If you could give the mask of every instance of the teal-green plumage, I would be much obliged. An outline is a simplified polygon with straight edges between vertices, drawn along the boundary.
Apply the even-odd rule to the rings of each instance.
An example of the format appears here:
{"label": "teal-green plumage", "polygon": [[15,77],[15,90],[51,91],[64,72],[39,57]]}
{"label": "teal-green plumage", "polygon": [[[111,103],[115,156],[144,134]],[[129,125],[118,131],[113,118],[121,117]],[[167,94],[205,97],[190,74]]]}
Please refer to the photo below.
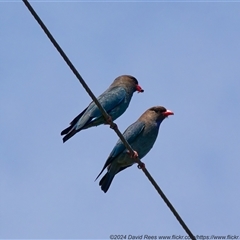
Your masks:
{"label": "teal-green plumage", "polygon": [[[157,138],[160,125],[163,120],[170,115],[174,113],[161,106],[157,106],[149,109],[142,114],[139,119],[127,128],[123,134],[125,138],[131,146],[133,150],[137,152],[140,160],[150,151],[154,144]],[[109,156],[103,168],[99,174],[96,179],[101,175],[103,171],[107,168],[107,172],[100,181],[99,184],[104,192],[107,192],[114,177],[118,173],[128,167],[132,166],[135,162],[134,158],[131,157],[128,151],[125,147],[121,140],[119,139]]]}
{"label": "teal-green plumage", "polygon": [[[110,116],[113,121],[119,117],[125,112],[128,107],[131,100],[132,96],[135,91],[141,92],[145,91],[138,85],[137,79],[132,76],[128,75],[122,75],[115,79],[114,81],[105,92],[101,94],[98,98],[98,100],[103,107]],[[95,103],[91,102],[87,108],[81,112],[78,116],[74,118],[70,124],[70,126],[65,129],[61,132],[61,135],[66,135],[62,138],[64,143],[66,141],[78,132],[82,130],[93,126],[97,126],[106,123],[106,122],[99,109]]]}

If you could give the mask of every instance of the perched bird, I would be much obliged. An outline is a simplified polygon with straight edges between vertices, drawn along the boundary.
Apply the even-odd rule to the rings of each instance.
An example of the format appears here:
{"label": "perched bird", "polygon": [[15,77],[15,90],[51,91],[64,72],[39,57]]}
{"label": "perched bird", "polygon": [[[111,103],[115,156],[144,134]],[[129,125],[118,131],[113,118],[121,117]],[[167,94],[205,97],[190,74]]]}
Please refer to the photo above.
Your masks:
{"label": "perched bird", "polygon": [[[135,91],[144,92],[144,90],[140,87],[136,78],[132,76],[128,75],[123,75],[116,78],[106,91],[99,96],[98,100],[102,106],[110,116],[113,121],[124,113],[128,107],[131,100],[132,96]],[[82,130],[93,126],[97,126],[101,124],[107,123],[99,109],[95,103],[91,102],[87,108],[81,112],[78,116],[74,118],[70,124],[70,126],[65,129],[61,132],[61,135],[66,135],[62,138],[64,143],[66,141],[78,132]]]}
{"label": "perched bird", "polygon": [[[156,106],[149,109],[142,114],[139,119],[127,128],[123,134],[124,138],[128,141],[132,148],[135,152],[135,157],[139,157],[140,160],[148,153],[153,146],[156,139],[158,135],[159,128],[162,121],[170,115],[174,114],[173,112],[161,106]],[[119,139],[109,156],[103,168],[97,177],[95,181],[101,175],[103,171],[107,168],[107,172],[102,178],[99,183],[102,189],[106,194],[114,177],[118,173],[128,167],[132,166],[135,162],[134,158],[125,147],[121,140]]]}

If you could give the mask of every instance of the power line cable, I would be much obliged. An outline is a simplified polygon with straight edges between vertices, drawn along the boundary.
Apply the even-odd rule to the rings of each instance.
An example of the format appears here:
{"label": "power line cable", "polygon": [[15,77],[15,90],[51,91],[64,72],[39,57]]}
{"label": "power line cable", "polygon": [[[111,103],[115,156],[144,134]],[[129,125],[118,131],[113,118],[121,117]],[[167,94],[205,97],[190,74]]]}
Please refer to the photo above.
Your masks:
{"label": "power line cable", "polygon": [[[129,151],[131,155],[134,155],[134,151],[129,144],[125,139],[119,130],[117,126],[112,120],[105,110],[101,105],[91,90],[81,76],[77,70],[66,55],[47,28],[35,11],[27,0],[22,0],[35,19],[41,27],[50,40],[73,72],[92,99],[98,107],[106,120],[110,125],[111,128],[116,132],[118,136],[124,144],[125,146]],[[164,201],[170,209],[181,225],[186,232],[190,237],[192,240],[196,240],[195,236],[192,233],[182,219],[168,199],[145,167],[145,164],[141,162],[139,158],[135,159],[138,164],[139,168],[141,168],[149,180],[155,188]]]}

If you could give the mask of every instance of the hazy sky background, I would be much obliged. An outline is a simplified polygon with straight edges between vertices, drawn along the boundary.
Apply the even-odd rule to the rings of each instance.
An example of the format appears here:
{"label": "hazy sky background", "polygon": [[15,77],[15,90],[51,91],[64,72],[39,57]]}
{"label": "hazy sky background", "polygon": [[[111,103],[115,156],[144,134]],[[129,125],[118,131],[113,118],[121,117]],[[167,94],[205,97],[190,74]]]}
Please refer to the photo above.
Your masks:
{"label": "hazy sky background", "polygon": [[[152,150],[143,160],[147,168],[193,233],[197,235],[240,235],[240,187],[240,102],[240,3],[138,2],[61,2],[32,2],[32,5],[97,97],[108,87],[117,76],[127,73],[135,76],[144,90],[143,94],[134,94],[129,108],[116,122],[122,132],[147,109],[156,105],[162,105],[176,113],[162,123],[158,138]],[[187,235],[143,173],[136,165],[118,174],[106,194],[102,192],[95,179],[118,139],[117,135],[106,125],[82,131],[63,145],[60,133],[90,102],[90,98],[22,2],[0,2],[0,69],[1,75],[0,92],[0,238],[81,238],[106,239],[112,234],[161,236],[166,235]]]}

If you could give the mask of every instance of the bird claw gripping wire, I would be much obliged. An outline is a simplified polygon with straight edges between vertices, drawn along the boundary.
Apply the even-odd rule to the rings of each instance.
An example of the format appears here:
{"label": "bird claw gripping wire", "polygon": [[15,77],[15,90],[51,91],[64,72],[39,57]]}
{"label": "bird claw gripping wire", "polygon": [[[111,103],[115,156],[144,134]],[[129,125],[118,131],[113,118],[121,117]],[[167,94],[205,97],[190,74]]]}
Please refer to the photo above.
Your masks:
{"label": "bird claw gripping wire", "polygon": [[115,124],[112,120],[111,116],[108,115],[108,118],[106,119],[106,123],[104,123],[110,125],[110,128],[114,130],[116,130],[118,128],[117,124]]}
{"label": "bird claw gripping wire", "polygon": [[145,168],[145,164],[142,162],[141,161],[139,165],[138,163],[138,167],[137,165],[138,169],[144,169]]}
{"label": "bird claw gripping wire", "polygon": [[110,125],[110,128],[116,130],[118,128],[117,123],[116,125],[113,121]]}
{"label": "bird claw gripping wire", "polygon": [[135,159],[138,164],[137,168],[138,167],[140,169],[144,169],[145,168],[145,164],[139,160],[139,162],[137,161],[138,157],[139,157],[137,152],[133,150],[133,151],[132,155],[128,150],[129,155],[130,153],[131,158]]}
{"label": "bird claw gripping wire", "polygon": [[138,153],[137,152],[133,150],[132,154],[128,149],[127,152],[129,154],[131,158],[136,159],[138,158]]}

